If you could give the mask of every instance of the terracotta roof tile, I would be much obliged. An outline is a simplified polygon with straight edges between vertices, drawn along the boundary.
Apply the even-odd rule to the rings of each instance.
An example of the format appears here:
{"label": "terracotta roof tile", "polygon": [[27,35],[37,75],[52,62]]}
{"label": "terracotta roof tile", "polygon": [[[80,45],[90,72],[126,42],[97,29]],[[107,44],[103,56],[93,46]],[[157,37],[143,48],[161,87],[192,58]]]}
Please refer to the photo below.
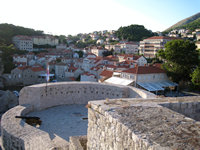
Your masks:
{"label": "terracotta roof tile", "polygon": [[156,63],[152,65],[159,68],[161,68],[162,63],[161,65],[161,63]]}
{"label": "terracotta roof tile", "polygon": [[111,77],[113,75],[113,71],[105,70],[103,70],[100,75],[100,76],[104,76]]}
{"label": "terracotta roof tile", "polygon": [[16,67],[21,70],[25,70],[29,67],[25,66],[19,66],[21,67]]}
{"label": "terracotta roof tile", "polygon": [[72,66],[68,68],[69,69],[65,71],[67,72],[75,72],[78,68]]}
{"label": "terracotta roof tile", "polygon": [[34,72],[44,71],[46,70],[42,67],[30,67],[30,69]]}
{"label": "terracotta roof tile", "polygon": [[93,75],[96,79],[96,76],[94,74],[87,72],[86,72],[81,75],[92,76]]}
{"label": "terracotta roof tile", "polygon": [[136,66],[136,67],[126,70],[125,70],[121,72],[136,74],[148,74],[161,73],[165,73],[167,72],[163,70],[154,66]]}
{"label": "terracotta roof tile", "polygon": [[145,39],[144,40],[159,39],[166,39],[175,40],[179,39],[183,40],[183,39],[179,37],[175,37],[161,36],[155,36]]}
{"label": "terracotta roof tile", "polygon": [[69,77],[72,81],[76,81],[76,78],[74,77]]}

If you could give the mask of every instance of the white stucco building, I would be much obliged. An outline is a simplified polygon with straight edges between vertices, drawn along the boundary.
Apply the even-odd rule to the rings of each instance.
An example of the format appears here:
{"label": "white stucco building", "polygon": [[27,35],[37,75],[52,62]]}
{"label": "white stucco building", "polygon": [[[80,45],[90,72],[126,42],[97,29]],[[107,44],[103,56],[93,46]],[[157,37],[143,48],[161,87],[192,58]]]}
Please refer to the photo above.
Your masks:
{"label": "white stucco building", "polygon": [[107,50],[100,46],[95,47],[97,46],[95,46],[91,48],[91,53],[95,54],[97,56],[103,56],[103,54],[102,53]]}

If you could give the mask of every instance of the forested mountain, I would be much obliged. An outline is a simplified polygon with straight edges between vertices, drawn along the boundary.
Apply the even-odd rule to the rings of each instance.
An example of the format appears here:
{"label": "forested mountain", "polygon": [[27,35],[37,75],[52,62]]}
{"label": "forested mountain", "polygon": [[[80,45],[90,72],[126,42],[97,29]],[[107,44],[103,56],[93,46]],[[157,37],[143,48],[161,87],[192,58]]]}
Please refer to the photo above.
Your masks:
{"label": "forested mountain", "polygon": [[148,30],[142,25],[129,25],[131,26],[121,27],[116,31],[117,38],[118,37],[120,39],[126,39],[130,41],[140,41],[144,39],[149,37],[154,36],[154,34]]}
{"label": "forested mountain", "polygon": [[176,28],[181,28],[188,29],[192,31],[193,31],[198,28],[200,28],[200,18],[192,22],[182,26]]}
{"label": "forested mountain", "polygon": [[[178,22],[172,26],[168,28],[165,30],[163,31],[168,31],[168,32],[173,29],[182,28],[182,26],[184,26],[193,22],[195,22],[200,19],[200,13],[198,13],[192,16],[182,20]],[[199,28],[198,26],[197,28]]]}
{"label": "forested mountain", "polygon": [[5,44],[8,45],[12,44],[12,37],[18,35],[23,35],[32,36],[34,35],[39,36],[44,35],[43,32],[44,31],[37,31],[33,29],[21,27],[22,26],[17,26],[10,24],[0,24],[0,38],[1,38],[5,40]]}

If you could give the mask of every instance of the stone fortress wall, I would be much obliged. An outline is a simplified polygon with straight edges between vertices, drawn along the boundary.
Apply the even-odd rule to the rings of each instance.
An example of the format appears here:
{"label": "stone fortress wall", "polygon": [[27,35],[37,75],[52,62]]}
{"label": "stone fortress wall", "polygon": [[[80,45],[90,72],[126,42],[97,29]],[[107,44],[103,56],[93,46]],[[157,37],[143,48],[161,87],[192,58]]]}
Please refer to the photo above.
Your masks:
{"label": "stone fortress wall", "polygon": [[[200,113],[200,96],[186,97],[164,98],[156,98],[154,94],[135,88],[124,86],[120,86],[96,83],[67,82],[69,83],[56,83],[48,84],[47,89],[45,84],[36,85],[27,87],[21,90],[19,101],[20,105],[6,112],[2,118],[2,141],[3,149],[54,149],[50,139],[48,133],[40,130],[25,123],[23,120],[14,118],[17,115],[24,115],[31,111],[47,109],[47,108],[60,105],[71,104],[88,104],[88,129],[87,136],[74,137],[70,137],[70,144],[68,148],[71,150],[81,149],[85,150],[86,145],[88,150],[105,149],[115,150],[116,149],[136,149],[161,150],[174,149],[200,149],[200,131],[199,133],[200,125],[199,119]],[[87,145],[85,144],[87,139]]]}
{"label": "stone fortress wall", "polygon": [[96,100],[100,100],[108,98],[110,99],[121,98],[142,98],[155,97],[155,95],[151,93],[137,88],[126,86],[110,85],[102,83],[92,82],[60,82],[56,83],[48,83],[48,85],[46,88],[46,84],[41,84],[30,86],[23,88],[20,92],[19,101],[19,105],[30,104],[34,106],[34,110],[41,110],[55,106],[73,104],[86,104],[89,102],[87,101]]}
{"label": "stone fortress wall", "polygon": [[88,116],[87,149],[89,150],[100,149],[119,150],[117,149],[138,150],[157,150],[192,149],[200,149],[200,124],[199,120],[200,112],[200,96],[194,96],[192,97],[186,97],[155,99],[130,99],[114,100],[92,101],[88,103],[90,103],[90,107],[88,111]]}
{"label": "stone fortress wall", "polygon": [[[133,98],[155,98],[155,95],[146,91],[142,90],[132,87],[112,85],[104,84],[89,82],[60,82],[56,83],[48,83],[48,86],[46,88],[46,84],[41,84],[30,86],[23,88],[20,92],[19,105],[8,111],[2,116],[2,124],[1,128],[2,140],[2,145],[4,150],[11,149],[35,149],[40,150],[49,149],[53,149],[53,147],[49,135],[45,132],[38,129],[27,124],[21,119],[14,118],[15,116],[24,115],[32,111],[38,111],[46,109],[55,106],[73,104],[86,104],[92,100],[100,100],[108,98],[110,99]],[[71,148],[75,149],[76,147],[72,142],[70,146]]]}

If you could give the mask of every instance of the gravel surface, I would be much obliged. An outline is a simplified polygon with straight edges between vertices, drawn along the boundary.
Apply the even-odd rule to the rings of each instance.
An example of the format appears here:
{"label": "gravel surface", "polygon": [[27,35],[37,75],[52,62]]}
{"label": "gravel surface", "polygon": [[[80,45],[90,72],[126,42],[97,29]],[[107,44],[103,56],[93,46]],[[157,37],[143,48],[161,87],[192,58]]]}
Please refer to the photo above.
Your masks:
{"label": "gravel surface", "polygon": [[88,121],[86,120],[88,119],[84,120],[81,118],[87,118],[88,111],[85,105],[61,105],[63,106],[54,107],[41,111],[35,111],[28,114],[26,115],[33,116],[37,116],[41,118],[42,122],[41,126],[36,126],[36,128],[37,128],[44,131],[49,133],[51,140],[53,141],[56,139],[62,140],[69,141],[69,136],[87,135],[87,127]]}

